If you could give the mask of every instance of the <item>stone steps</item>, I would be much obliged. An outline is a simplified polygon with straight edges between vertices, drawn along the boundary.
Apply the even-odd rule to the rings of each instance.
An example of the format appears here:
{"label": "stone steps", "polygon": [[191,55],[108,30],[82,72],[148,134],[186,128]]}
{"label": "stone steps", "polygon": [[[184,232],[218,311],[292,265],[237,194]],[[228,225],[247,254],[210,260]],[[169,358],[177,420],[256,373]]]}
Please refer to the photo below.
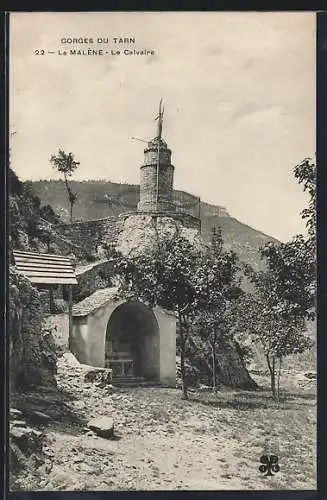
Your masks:
{"label": "stone steps", "polygon": [[112,385],[118,387],[136,387],[141,386],[143,387],[148,386],[161,385],[157,382],[149,381],[147,380],[143,377],[139,377],[132,375],[126,375],[122,376],[113,376],[112,379]]}

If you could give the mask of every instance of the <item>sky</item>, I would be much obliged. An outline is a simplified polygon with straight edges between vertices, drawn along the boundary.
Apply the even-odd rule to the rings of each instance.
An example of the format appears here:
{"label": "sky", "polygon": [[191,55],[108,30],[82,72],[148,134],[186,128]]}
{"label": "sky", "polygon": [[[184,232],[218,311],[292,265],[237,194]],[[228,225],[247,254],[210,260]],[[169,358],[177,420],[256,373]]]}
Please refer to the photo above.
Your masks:
{"label": "sky", "polygon": [[[315,14],[311,12],[243,13],[214,12],[72,13],[11,13],[10,30],[10,116],[12,166],[22,180],[58,178],[48,159],[61,148],[73,153],[80,164],[74,179],[106,179],[114,182],[139,183],[139,168],[142,163],[144,144],[131,137],[149,140],[156,135],[155,119],[160,98],[164,100],[165,110],[163,136],[172,150],[172,162],[175,167],[175,188],[182,189],[200,197],[204,201],[226,207],[229,214],[244,223],[284,242],[305,229],[299,213],[306,206],[307,198],[293,176],[293,168],[306,157],[313,157],[315,153]],[[102,55],[68,55],[71,50],[103,50],[110,53]],[[153,55],[123,55],[123,50],[153,50]],[[67,38],[87,38],[89,43],[66,43]],[[115,43],[114,38],[135,38],[135,43]],[[97,43],[97,38],[108,39],[108,43]]]}

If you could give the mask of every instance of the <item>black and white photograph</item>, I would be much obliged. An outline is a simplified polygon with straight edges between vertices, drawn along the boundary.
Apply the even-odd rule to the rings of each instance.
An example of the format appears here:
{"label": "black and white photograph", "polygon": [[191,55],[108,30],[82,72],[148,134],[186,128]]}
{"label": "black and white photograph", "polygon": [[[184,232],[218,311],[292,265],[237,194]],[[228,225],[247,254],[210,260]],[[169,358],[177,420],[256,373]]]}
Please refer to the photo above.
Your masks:
{"label": "black and white photograph", "polygon": [[9,487],[10,492],[59,491],[136,491],[315,490],[317,486],[316,245],[316,16],[311,12],[116,12],[10,12],[9,66],[8,263],[9,423],[8,427]]}

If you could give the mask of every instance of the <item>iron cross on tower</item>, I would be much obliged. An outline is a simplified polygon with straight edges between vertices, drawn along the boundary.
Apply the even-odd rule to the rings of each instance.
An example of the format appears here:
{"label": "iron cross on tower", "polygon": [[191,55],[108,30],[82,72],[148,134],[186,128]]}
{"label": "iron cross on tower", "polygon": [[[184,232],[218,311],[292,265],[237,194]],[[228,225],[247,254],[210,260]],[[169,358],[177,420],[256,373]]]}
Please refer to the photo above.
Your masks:
{"label": "iron cross on tower", "polygon": [[162,135],[163,116],[164,112],[164,108],[162,105],[162,99],[160,99],[159,108],[159,113],[155,120],[158,120],[157,137],[160,139]]}

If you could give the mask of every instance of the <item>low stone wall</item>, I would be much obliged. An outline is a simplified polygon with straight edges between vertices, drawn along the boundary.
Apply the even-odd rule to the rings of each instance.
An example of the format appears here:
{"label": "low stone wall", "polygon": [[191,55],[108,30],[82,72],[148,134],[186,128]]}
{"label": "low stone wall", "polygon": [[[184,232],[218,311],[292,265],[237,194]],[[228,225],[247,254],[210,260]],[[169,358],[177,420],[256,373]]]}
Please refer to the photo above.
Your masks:
{"label": "low stone wall", "polygon": [[193,229],[200,232],[201,228],[201,220],[198,218],[190,214],[181,211],[180,207],[176,207],[177,212],[161,211],[156,212],[154,209],[151,213],[147,210],[139,210],[136,212],[128,212],[120,214],[117,223],[116,227],[116,231],[117,239],[124,227],[125,220],[130,216],[139,218],[143,216],[147,217],[150,216],[160,221],[167,219],[171,219],[176,221],[180,226],[180,224],[185,228],[189,229]]}
{"label": "low stone wall", "polygon": [[110,260],[105,261],[100,261],[80,269],[76,268],[76,277],[79,285],[73,287],[73,299],[74,303],[79,302],[97,290],[112,286],[111,279],[113,272],[114,263]]}
{"label": "low stone wall", "polygon": [[189,214],[180,212],[181,213],[177,212],[175,216],[177,220],[181,221],[184,227],[190,229],[195,229],[199,231],[201,230],[201,220]]}
{"label": "low stone wall", "polygon": [[109,217],[101,219],[81,222],[77,222],[70,224],[62,224],[58,226],[60,233],[77,247],[69,249],[79,256],[81,250],[85,252],[85,257],[90,256],[97,258],[106,258],[105,247],[115,247],[117,242],[121,240],[122,233],[126,228],[126,222],[128,218],[130,223],[133,219],[132,226],[134,222],[136,232],[140,223],[140,219],[155,216],[160,225],[165,225],[168,219],[173,226],[183,227],[186,231],[189,230],[195,234],[201,230],[201,220],[189,214],[179,212],[173,213],[161,212],[163,213],[150,214],[146,212],[139,211],[139,212],[122,213],[118,218],[114,217]]}
{"label": "low stone wall", "polygon": [[100,252],[103,245],[113,245],[116,240],[116,217],[108,217],[102,219],[79,222],[77,222],[70,224],[61,224],[59,227],[60,232],[72,242],[80,247],[82,247],[86,254],[93,255]]}

